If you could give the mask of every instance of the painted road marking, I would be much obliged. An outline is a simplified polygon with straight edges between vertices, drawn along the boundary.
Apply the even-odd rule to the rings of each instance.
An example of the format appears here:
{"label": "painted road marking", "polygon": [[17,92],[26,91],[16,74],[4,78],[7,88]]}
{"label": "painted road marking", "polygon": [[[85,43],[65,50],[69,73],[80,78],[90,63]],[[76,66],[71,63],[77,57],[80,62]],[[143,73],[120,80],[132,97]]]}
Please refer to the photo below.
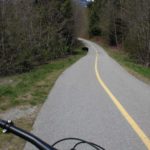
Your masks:
{"label": "painted road marking", "polygon": [[104,82],[101,77],[98,70],[98,58],[99,56],[97,50],[96,52],[95,68],[95,70],[96,76],[98,81],[105,91],[109,96],[113,102],[116,106],[123,116],[125,118],[132,128],[136,133],[145,145],[146,146],[148,150],[150,150],[150,140],[142,130],[139,126],[129,114],[117,99],[112,93],[105,83]]}

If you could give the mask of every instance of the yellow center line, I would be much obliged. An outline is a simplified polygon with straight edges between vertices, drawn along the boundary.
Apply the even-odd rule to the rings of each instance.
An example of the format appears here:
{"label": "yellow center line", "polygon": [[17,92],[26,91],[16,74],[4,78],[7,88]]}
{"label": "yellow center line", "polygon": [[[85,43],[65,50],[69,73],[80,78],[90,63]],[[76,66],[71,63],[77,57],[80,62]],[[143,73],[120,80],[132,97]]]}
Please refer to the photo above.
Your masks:
{"label": "yellow center line", "polygon": [[95,70],[96,76],[98,81],[105,91],[109,96],[120,112],[126,120],[130,125],[132,128],[136,133],[145,145],[146,146],[148,150],[150,150],[150,140],[139,126],[135,121],[129,114],[122,105],[116,97],[115,97],[107,86],[102,79],[99,73],[98,68],[98,58],[99,56],[97,50],[96,52],[95,68]]}

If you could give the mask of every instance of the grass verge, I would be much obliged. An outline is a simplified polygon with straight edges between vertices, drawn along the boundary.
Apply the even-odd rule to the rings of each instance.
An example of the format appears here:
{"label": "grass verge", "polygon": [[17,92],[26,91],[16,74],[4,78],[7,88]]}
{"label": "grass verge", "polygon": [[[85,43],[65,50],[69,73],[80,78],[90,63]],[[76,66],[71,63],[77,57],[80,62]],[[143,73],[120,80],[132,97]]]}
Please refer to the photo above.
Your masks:
{"label": "grass verge", "polygon": [[1,81],[0,86],[0,112],[4,111],[12,107],[18,106],[21,105],[35,105],[43,103],[46,98],[49,91],[55,82],[55,81],[60,74],[68,67],[84,55],[86,53],[79,50],[77,50],[75,55],[69,56],[66,58],[61,59],[53,61],[48,64],[40,66],[30,72],[19,75],[2,78],[0,80]]}
{"label": "grass verge", "polygon": [[[1,114],[5,112],[9,111],[9,109],[16,108],[21,106],[25,107],[26,106],[32,107],[35,106],[39,106],[44,103],[50,90],[54,84],[59,75],[68,67],[74,63],[86,54],[86,52],[84,52],[80,49],[76,50],[74,55],[68,56],[68,57],[53,61],[48,64],[40,66],[37,68],[29,72],[24,74],[0,78],[0,112]],[[6,135],[2,135],[0,132],[0,149],[5,150],[5,149],[10,150],[17,150],[15,149],[22,150],[23,148],[25,143],[26,142],[10,134]],[[34,114],[14,120],[18,127],[19,126],[29,131],[32,129],[32,126],[36,117],[37,113],[37,112]]]}
{"label": "grass verge", "polygon": [[112,58],[113,58],[120,64],[130,73],[139,79],[143,81],[148,84],[150,84],[150,68],[146,67],[136,63],[133,59],[131,59],[129,55],[120,48],[112,47],[107,44],[104,40],[98,38],[94,38],[93,41],[101,45]]}

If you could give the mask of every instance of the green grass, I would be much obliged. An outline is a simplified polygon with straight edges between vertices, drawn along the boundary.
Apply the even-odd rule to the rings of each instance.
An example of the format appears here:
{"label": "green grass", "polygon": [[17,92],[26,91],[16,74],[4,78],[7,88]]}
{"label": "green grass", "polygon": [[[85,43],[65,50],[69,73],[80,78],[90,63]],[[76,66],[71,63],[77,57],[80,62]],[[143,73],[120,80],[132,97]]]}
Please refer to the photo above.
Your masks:
{"label": "green grass", "polygon": [[[53,85],[60,74],[68,67],[84,55],[85,55],[85,52],[80,51],[82,50],[77,50],[75,55],[69,56],[68,57],[53,61],[48,64],[40,66],[29,72],[22,74],[8,77],[4,78],[0,78],[1,81],[5,81],[0,84],[0,111],[3,111],[7,109],[15,106],[24,105],[35,105],[43,103],[47,96],[49,91]],[[13,81],[11,83],[7,82],[9,81]]]}
{"label": "green grass", "polygon": [[111,57],[113,58],[119,63],[127,69],[130,73],[134,75],[138,78],[146,82],[146,83],[150,83],[150,68],[144,66],[136,63],[135,60],[131,59],[127,53],[121,50],[116,49],[112,48],[105,44],[101,43],[101,46],[104,47],[104,48]]}
{"label": "green grass", "polygon": [[120,53],[115,52],[115,53],[110,54],[118,61],[125,66],[140,74],[145,77],[149,79],[150,79],[150,68],[145,67],[139,64],[137,64],[133,61],[135,60],[129,59],[129,56],[126,54],[119,52]]}

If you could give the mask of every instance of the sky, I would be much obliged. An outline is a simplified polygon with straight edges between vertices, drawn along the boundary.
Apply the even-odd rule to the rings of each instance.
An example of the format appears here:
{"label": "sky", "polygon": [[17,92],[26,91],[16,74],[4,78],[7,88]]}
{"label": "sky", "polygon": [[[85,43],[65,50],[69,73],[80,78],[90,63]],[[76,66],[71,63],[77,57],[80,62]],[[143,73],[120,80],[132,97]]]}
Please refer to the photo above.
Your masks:
{"label": "sky", "polygon": [[94,2],[94,0],[79,0],[82,5],[86,6],[88,2]]}

